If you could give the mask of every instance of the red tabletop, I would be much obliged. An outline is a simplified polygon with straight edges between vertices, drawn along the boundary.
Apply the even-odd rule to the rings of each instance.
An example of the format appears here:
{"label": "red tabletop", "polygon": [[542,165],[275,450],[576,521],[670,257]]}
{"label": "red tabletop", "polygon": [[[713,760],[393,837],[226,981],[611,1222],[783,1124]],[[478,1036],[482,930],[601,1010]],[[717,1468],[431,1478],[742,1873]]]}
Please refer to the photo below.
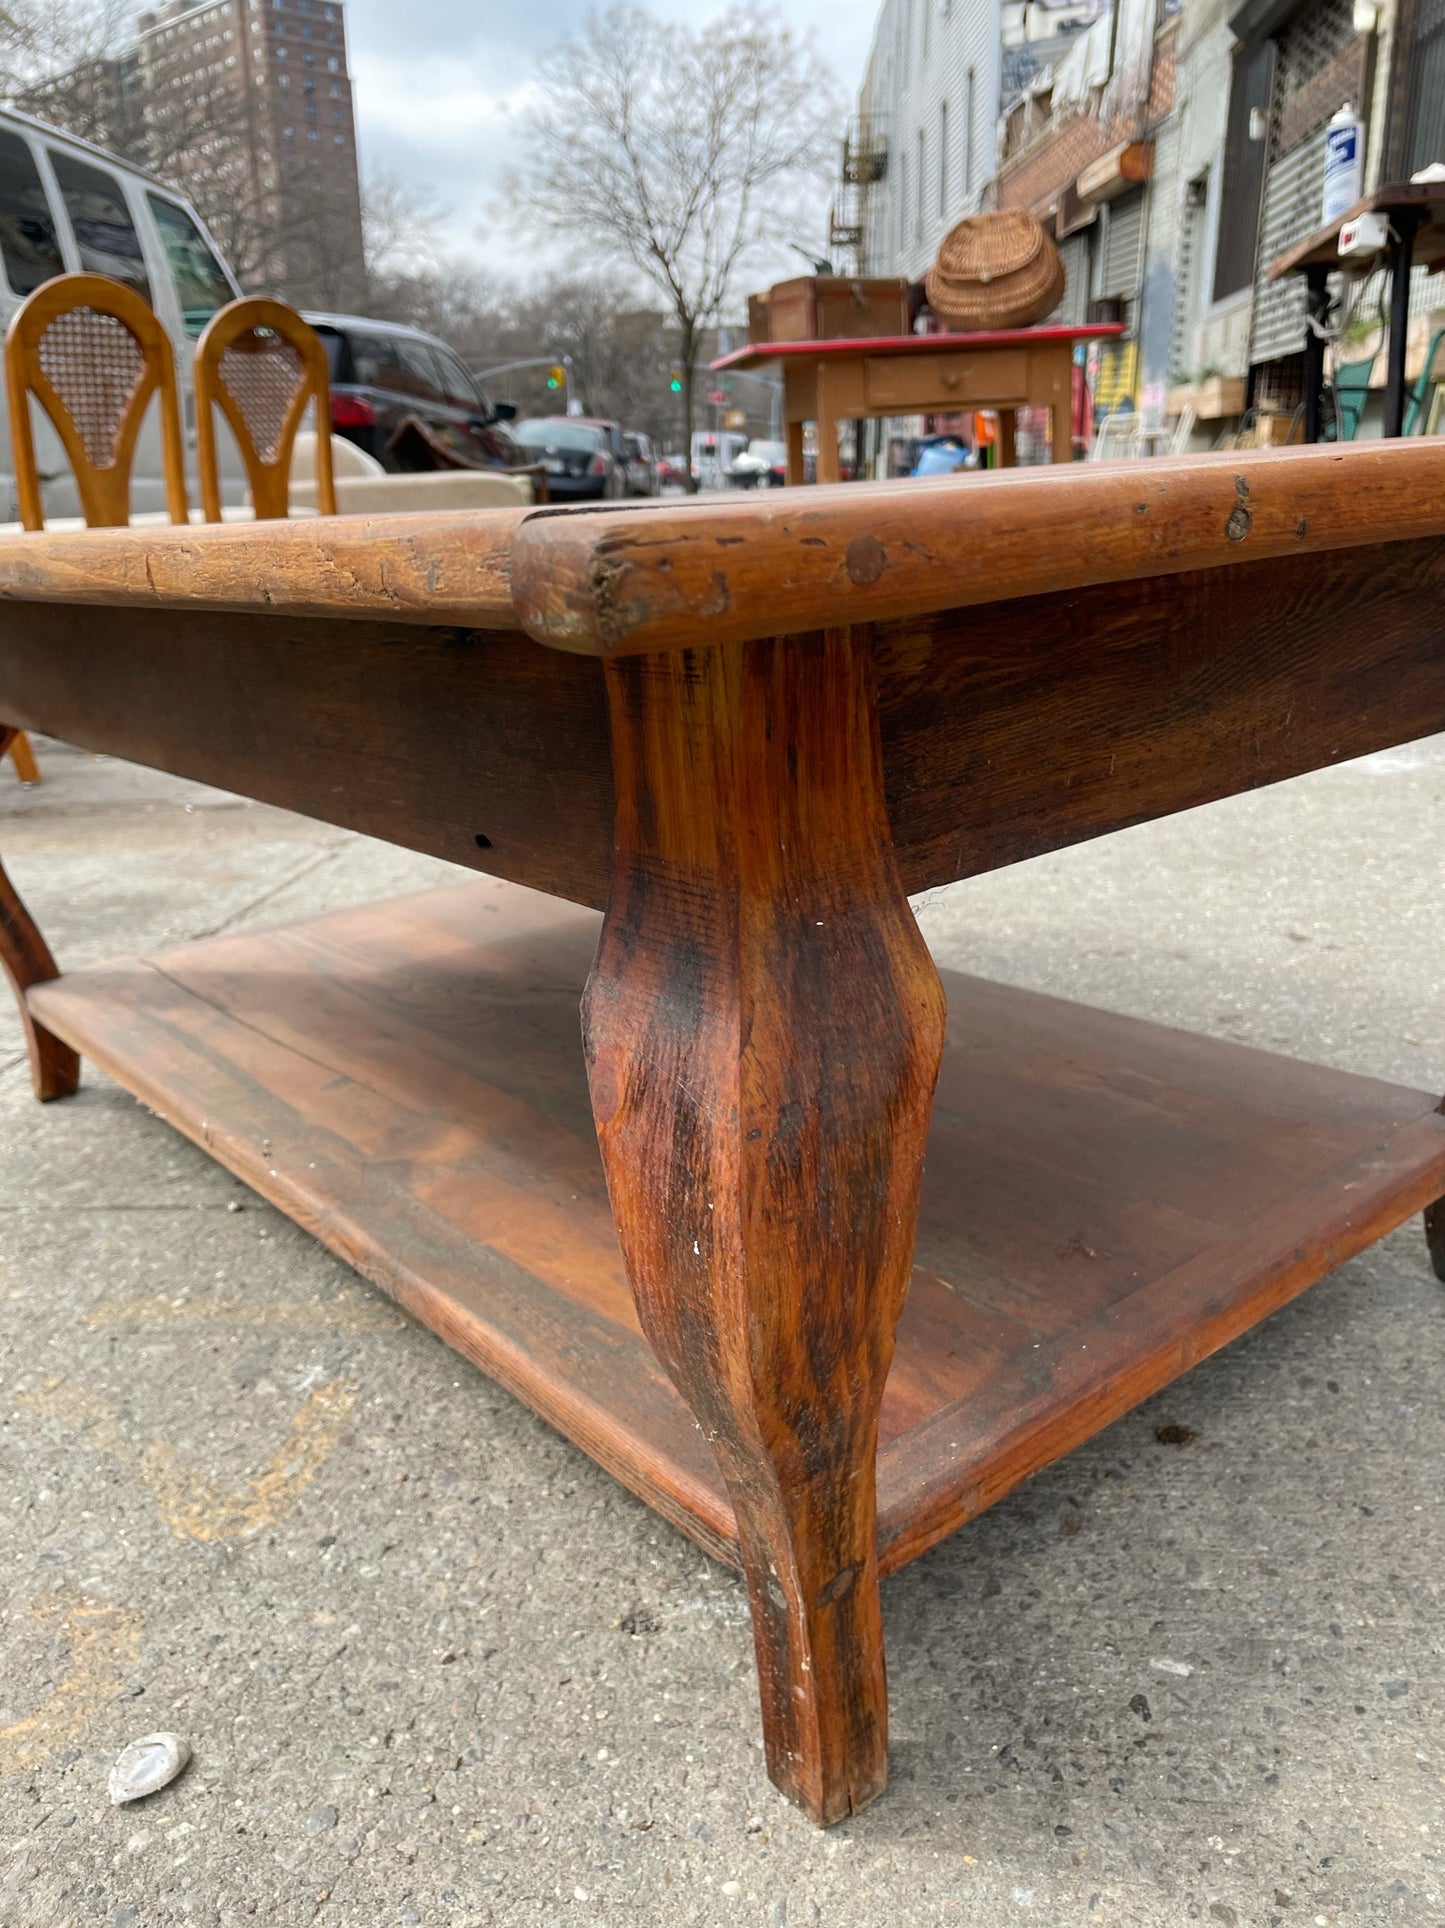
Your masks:
{"label": "red tabletop", "polygon": [[1075,326],[1042,326],[969,332],[870,338],[852,338],[753,343],[719,358],[709,365],[713,371],[799,357],[815,360],[866,353],[871,354],[904,355],[955,349],[978,349],[1052,341],[1083,341],[1113,339],[1123,334],[1123,323],[1100,323]]}

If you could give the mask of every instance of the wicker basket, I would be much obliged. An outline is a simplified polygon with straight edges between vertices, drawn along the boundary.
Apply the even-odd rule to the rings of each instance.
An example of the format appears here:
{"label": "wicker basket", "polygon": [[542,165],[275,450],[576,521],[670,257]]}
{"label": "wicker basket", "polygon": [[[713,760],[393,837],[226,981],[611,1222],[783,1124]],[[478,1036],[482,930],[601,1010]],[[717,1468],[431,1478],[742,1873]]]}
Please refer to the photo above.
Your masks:
{"label": "wicker basket", "polygon": [[968,216],[947,233],[925,281],[928,300],[933,311],[953,329],[966,330],[1023,326],[1042,320],[1056,307],[1064,292],[1065,274],[1056,247],[1035,216],[1026,210],[1015,209]]}

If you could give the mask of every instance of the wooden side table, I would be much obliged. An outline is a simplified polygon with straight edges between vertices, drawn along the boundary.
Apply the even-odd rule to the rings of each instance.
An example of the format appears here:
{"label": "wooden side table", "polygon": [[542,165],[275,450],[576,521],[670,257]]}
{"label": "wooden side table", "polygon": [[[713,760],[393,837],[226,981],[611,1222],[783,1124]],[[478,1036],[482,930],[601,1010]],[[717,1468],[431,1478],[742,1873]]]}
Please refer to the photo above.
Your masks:
{"label": "wooden side table", "polygon": [[839,422],[901,415],[989,409],[1000,413],[1000,464],[1014,466],[1016,410],[1023,408],[1049,409],[1052,462],[1067,463],[1072,459],[1071,428],[1072,369],[1075,343],[1116,338],[1124,332],[1121,323],[1077,327],[1047,326],[956,334],[753,344],[711,363],[713,373],[777,363],[782,369],[789,485],[803,483],[803,429],[808,420],[817,424],[819,482],[838,482],[837,429]]}
{"label": "wooden side table", "polygon": [[935,970],[906,895],[1445,727],[1445,449],[1425,442],[1007,473],[982,489],[954,479],[588,513],[504,511],[0,540],[0,717],[33,728],[463,863],[486,881],[63,974],[0,872],[0,956],[20,998],[38,1096],[63,1097],[87,1057],[322,1239],[748,1581],[768,1759],[776,1783],[822,1823],[863,1807],[885,1784],[888,1717],[878,1580],[1422,1208],[1445,1275],[1445,1120],[1438,1097]]}

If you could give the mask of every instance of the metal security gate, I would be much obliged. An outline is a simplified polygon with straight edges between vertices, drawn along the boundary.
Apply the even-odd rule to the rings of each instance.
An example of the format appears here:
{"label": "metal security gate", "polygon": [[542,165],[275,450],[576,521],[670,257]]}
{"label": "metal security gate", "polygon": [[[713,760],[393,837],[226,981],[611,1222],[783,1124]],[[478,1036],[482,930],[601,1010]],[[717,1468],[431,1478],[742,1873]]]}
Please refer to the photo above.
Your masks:
{"label": "metal security gate", "polygon": [[1267,279],[1269,262],[1321,224],[1325,149],[1323,130],[1273,165],[1266,178],[1261,222],[1250,358],[1255,363],[1302,351],[1305,323],[1305,292],[1303,276],[1291,276],[1274,283]]}
{"label": "metal security gate", "polygon": [[1405,134],[1406,177],[1436,161],[1445,161],[1445,0],[1423,0],[1413,52],[1409,103]]}

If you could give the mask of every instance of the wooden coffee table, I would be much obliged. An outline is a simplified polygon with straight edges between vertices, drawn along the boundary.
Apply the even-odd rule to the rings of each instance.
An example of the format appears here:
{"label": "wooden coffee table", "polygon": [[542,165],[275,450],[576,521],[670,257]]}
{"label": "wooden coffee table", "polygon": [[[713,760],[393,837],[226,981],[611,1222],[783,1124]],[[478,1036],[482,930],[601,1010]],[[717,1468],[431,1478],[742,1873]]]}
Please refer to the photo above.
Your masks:
{"label": "wooden coffee table", "polygon": [[1405,1089],[934,970],[906,894],[1445,728],[1445,448],[1424,443],[1200,458],[590,512],[522,511],[16,538],[0,542],[0,716],[21,725],[407,845],[502,878],[61,975],[12,889],[0,886],[0,953],[19,991],[41,1098],[72,1091],[83,1053],[382,1286],[707,1549],[747,1574],[769,1762],[776,1783],[820,1822],[860,1809],[885,1783],[887,1711],[878,1581],[1422,1207],[1445,1272],[1445,1122],[1436,1092]]}

